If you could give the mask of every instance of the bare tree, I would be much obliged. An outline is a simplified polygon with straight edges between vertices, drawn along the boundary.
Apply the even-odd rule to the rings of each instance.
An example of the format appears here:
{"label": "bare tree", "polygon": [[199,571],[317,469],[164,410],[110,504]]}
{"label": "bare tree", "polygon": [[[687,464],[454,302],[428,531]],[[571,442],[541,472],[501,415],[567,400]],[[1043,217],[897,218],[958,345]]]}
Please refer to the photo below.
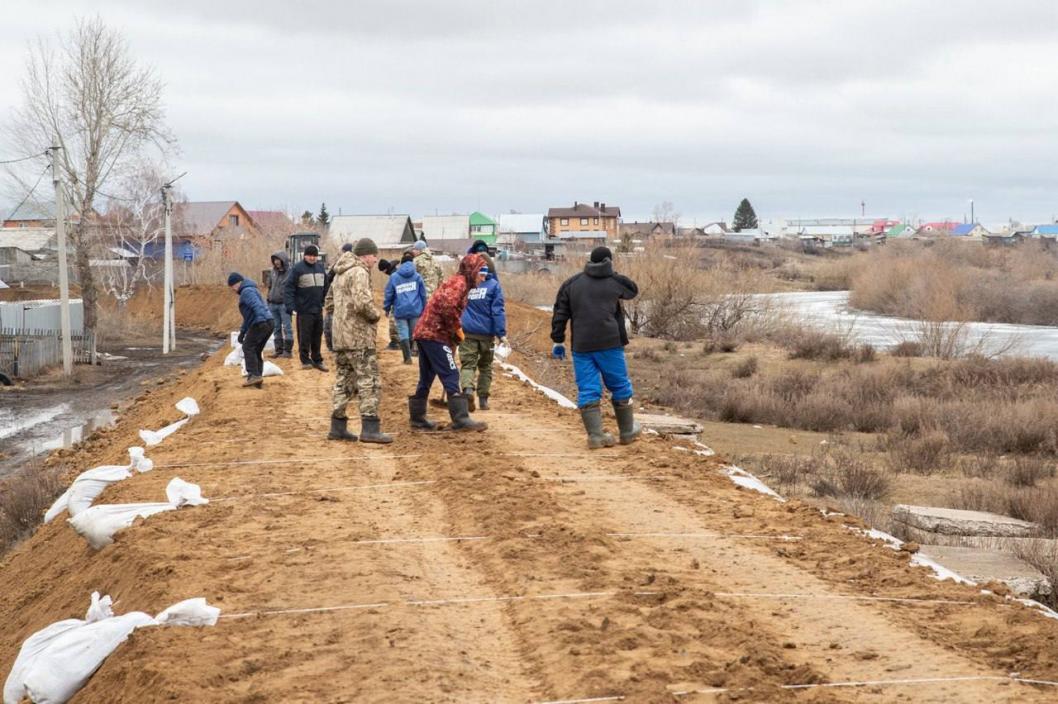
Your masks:
{"label": "bare tree", "polygon": [[93,247],[92,234],[101,228],[89,227],[96,214],[95,204],[108,182],[124,172],[146,150],[169,151],[176,143],[165,125],[161,98],[162,84],[152,69],[137,65],[123,36],[98,18],[78,20],[73,30],[52,42],[41,38],[31,47],[22,84],[23,104],[16,110],[9,130],[14,146],[26,154],[42,152],[55,141],[61,149],[56,159],[68,187],[74,219],[70,236],[76,249],[76,266],[84,304],[84,323],[87,331],[96,330],[98,290],[90,262]]}
{"label": "bare tree", "polygon": [[672,223],[674,228],[676,228],[680,217],[680,213],[676,211],[674,204],[669,201],[664,201],[655,205],[653,211],[653,221],[659,223]]}

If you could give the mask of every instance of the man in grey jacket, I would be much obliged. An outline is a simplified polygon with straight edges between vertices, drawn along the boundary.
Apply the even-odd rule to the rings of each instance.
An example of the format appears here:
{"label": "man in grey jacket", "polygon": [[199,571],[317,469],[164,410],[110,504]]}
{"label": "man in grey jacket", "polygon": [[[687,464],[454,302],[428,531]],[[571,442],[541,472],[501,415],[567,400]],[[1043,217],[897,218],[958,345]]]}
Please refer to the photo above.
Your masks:
{"label": "man in grey jacket", "polygon": [[292,325],[292,317],[286,310],[284,302],[284,289],[290,269],[288,255],[283,251],[278,251],[271,255],[272,270],[269,283],[267,302],[272,315],[275,329],[273,358],[291,358],[294,344],[294,339]]}

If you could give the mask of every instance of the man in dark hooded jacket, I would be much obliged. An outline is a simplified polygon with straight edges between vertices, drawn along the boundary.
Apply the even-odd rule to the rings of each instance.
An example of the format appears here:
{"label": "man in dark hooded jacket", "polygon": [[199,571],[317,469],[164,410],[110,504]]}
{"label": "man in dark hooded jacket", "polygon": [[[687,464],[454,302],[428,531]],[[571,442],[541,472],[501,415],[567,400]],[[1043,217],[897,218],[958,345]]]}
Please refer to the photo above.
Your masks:
{"label": "man in dark hooded jacket", "polygon": [[274,343],[275,349],[273,357],[292,357],[294,342],[291,316],[286,310],[284,303],[284,293],[286,281],[290,270],[289,259],[285,251],[278,251],[271,255],[271,261],[273,268],[270,277],[267,302],[274,321]]}
{"label": "man in dark hooded jacket", "polygon": [[633,280],[614,272],[612,254],[607,247],[597,247],[592,252],[584,270],[564,282],[558,292],[553,310],[552,326],[553,356],[559,360],[565,357],[565,331],[567,323],[571,324],[574,371],[578,390],[578,404],[588,436],[589,449],[614,446],[614,437],[604,432],[600,405],[604,385],[610,392],[622,444],[629,444],[635,441],[640,433],[639,425],[635,423],[632,402],[633,388],[629,377],[623,348],[628,341],[621,301],[633,299],[639,292]]}
{"label": "man in dark hooded jacket", "polygon": [[271,313],[253,281],[245,279],[241,274],[232,271],[227,280],[228,286],[239,295],[239,308],[243,321],[238,338],[243,350],[247,376],[243,386],[261,387],[263,383],[263,363],[262,354],[264,347],[273,331],[273,321]]}
{"label": "man in dark hooded jacket", "polygon": [[321,349],[323,330],[323,307],[326,290],[326,272],[323,263],[319,261],[319,251],[317,246],[311,245],[305,248],[302,261],[293,266],[285,284],[284,295],[284,303],[287,313],[297,313],[297,326],[299,355],[303,369],[315,368],[324,372],[328,371],[324,364]]}

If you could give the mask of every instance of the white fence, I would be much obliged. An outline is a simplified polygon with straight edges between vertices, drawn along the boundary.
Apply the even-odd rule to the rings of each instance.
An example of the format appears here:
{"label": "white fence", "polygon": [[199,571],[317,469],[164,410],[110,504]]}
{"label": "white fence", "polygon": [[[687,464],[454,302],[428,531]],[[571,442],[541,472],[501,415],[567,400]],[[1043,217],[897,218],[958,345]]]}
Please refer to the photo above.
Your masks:
{"label": "white fence", "polygon": [[[59,301],[52,299],[41,300],[0,302],[0,329],[13,330],[53,331],[58,334],[61,330],[61,307]],[[71,333],[80,334],[83,330],[83,303],[81,299],[71,299],[70,305]]]}

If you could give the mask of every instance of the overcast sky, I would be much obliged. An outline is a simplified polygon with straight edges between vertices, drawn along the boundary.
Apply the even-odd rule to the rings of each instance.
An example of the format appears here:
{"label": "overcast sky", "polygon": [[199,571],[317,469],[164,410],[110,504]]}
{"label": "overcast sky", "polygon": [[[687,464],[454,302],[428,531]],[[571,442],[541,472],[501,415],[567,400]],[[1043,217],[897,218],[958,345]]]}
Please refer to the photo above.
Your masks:
{"label": "overcast sky", "polygon": [[[1047,0],[624,1],[310,0],[95,0],[90,8],[126,35],[134,54],[164,79],[168,122],[181,144],[173,165],[189,172],[182,185],[192,200],[237,199],[252,209],[317,210],[324,200],[331,212],[536,212],[577,200],[620,204],[627,220],[649,215],[656,202],[671,200],[686,222],[730,218],[740,198],[749,197],[761,217],[853,215],[866,200],[868,215],[962,219],[973,197],[980,221],[1052,221],[1058,208],[1058,2]],[[85,3],[59,0],[5,0],[0,32],[0,121],[17,97],[28,41],[69,28]]]}

